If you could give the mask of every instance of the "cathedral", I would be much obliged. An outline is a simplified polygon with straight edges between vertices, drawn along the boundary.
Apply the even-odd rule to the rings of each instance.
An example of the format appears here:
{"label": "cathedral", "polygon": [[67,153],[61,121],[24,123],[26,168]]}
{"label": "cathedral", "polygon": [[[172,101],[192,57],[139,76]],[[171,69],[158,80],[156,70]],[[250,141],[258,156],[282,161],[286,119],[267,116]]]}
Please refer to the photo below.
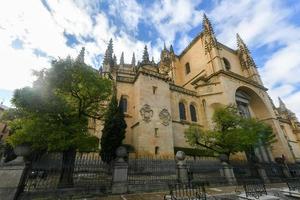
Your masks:
{"label": "cathedral", "polygon": [[[270,148],[262,147],[255,149],[256,156],[262,162],[273,162],[275,158],[284,156],[288,162],[300,162],[300,124],[294,113],[287,108],[281,99],[278,109],[273,103],[267,92],[267,88],[263,84],[254,61],[246,45],[237,33],[237,49],[232,49],[219,42],[215,36],[212,25],[204,14],[203,23],[203,29],[179,55],[175,54],[172,45],[168,48],[164,46],[158,63],[149,58],[146,46],[144,50],[142,61],[136,63],[134,53],[130,64],[124,63],[124,54],[122,54],[118,64],[113,53],[112,40],[108,45],[102,67],[99,69],[100,73],[113,79],[117,89],[117,95],[121,102],[127,124],[126,136],[124,143],[132,146],[136,155],[148,155],[173,156],[176,148],[191,148],[184,137],[184,132],[192,123],[206,129],[212,128],[212,118],[215,108],[221,105],[235,104],[242,116],[256,118],[272,126],[278,141]],[[96,134],[101,134],[101,121],[94,124]],[[241,153],[240,157],[246,156]]]}

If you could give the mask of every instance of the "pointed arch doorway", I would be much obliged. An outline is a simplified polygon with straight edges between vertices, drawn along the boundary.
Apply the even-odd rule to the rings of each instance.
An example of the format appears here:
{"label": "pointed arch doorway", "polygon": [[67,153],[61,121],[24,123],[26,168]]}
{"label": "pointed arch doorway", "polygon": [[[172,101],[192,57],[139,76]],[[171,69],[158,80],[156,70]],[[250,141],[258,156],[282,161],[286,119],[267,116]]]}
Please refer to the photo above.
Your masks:
{"label": "pointed arch doorway", "polygon": [[[265,117],[269,115],[267,108],[262,100],[254,91],[249,88],[245,87],[241,87],[239,88],[238,88],[235,95],[235,99],[238,111],[241,116],[245,118],[250,118],[252,117],[259,118]],[[245,152],[248,162],[270,162],[273,160],[270,151],[267,147],[262,144],[259,148],[254,148],[246,152]]]}

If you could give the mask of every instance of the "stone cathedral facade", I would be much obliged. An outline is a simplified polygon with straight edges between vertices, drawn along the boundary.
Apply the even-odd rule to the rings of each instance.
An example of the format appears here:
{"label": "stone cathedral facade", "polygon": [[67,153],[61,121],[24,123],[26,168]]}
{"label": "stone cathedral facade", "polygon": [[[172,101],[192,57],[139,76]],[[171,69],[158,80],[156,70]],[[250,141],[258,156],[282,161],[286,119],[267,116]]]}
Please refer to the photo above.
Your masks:
{"label": "stone cathedral facade", "polygon": [[[246,45],[237,34],[237,49],[232,49],[218,42],[210,22],[204,15],[203,24],[203,31],[191,41],[189,45],[178,55],[174,53],[172,46],[163,48],[158,64],[150,60],[146,46],[142,61],[136,63],[134,53],[130,64],[124,63],[124,56],[122,52],[119,64],[113,54],[112,40],[108,46],[100,73],[113,79],[116,85],[118,97],[121,101],[125,113],[127,125],[126,137],[124,143],[133,146],[136,155],[174,155],[174,148],[179,147],[191,148],[184,137],[184,132],[192,123],[204,128],[212,128],[212,117],[215,108],[221,105],[236,104],[241,115],[248,117],[254,117],[271,125],[277,137],[277,143],[271,148],[260,147],[254,151],[260,161],[271,161],[275,158],[284,155],[287,160],[292,162],[296,161],[300,162],[300,124],[294,113],[287,109],[281,99],[279,108],[275,107],[267,92],[267,88],[263,84],[253,59]],[[101,134],[101,122],[94,125],[95,133]],[[245,154],[238,155],[245,158]]]}

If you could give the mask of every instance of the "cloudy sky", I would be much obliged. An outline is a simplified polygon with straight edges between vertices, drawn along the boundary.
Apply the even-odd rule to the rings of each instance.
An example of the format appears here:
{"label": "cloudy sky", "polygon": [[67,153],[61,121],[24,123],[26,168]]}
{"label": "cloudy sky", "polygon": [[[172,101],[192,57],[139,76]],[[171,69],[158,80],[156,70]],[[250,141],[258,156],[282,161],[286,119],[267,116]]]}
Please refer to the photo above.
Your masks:
{"label": "cloudy sky", "polygon": [[145,44],[147,44],[150,54],[157,61],[164,42],[168,45],[173,44],[176,53],[179,54],[184,48],[201,30],[202,17],[204,12],[210,18],[216,33],[218,40],[232,48],[236,48],[235,34],[239,33],[250,49],[261,74],[263,81],[276,105],[278,104],[277,97],[280,96],[286,103],[288,107],[297,113],[298,118],[300,118],[300,0],[164,0],[158,1],[114,0],[101,1],[91,0],[40,0],[5,0],[0,2],[0,102],[10,106],[9,101],[14,89],[30,85],[33,79],[31,75],[32,69],[41,69],[49,66],[49,61],[59,57],[76,56],[81,48],[86,46],[86,62],[96,68],[101,65],[104,51],[110,38],[114,39],[114,50],[118,59],[123,51],[125,52],[125,62],[130,62],[133,51],[140,58]]}

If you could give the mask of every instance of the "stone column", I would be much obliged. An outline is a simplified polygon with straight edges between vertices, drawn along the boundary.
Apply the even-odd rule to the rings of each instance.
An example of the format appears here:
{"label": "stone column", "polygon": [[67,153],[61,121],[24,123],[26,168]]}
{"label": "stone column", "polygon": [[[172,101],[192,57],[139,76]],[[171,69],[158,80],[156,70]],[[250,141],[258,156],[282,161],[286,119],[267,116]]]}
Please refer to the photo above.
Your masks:
{"label": "stone column", "polygon": [[288,167],[287,164],[283,163],[285,164],[282,164],[282,170],[285,177],[288,178],[292,177],[292,176]]}
{"label": "stone column", "polygon": [[185,158],[185,153],[182,151],[177,151],[176,156],[177,162],[177,166],[178,174],[177,172],[178,180],[179,182],[184,183],[189,181],[188,176],[188,170]]}
{"label": "stone column", "polygon": [[127,193],[128,189],[128,184],[127,180],[128,174],[128,164],[124,159],[127,155],[127,151],[125,147],[121,146],[116,151],[117,158],[116,159],[114,163],[113,176],[112,193],[115,194],[122,194]]}
{"label": "stone column", "polygon": [[270,181],[265,170],[260,164],[259,164],[254,165],[258,168],[257,169],[259,175],[262,179],[264,182],[265,183],[270,183]]}
{"label": "stone column", "polygon": [[229,184],[234,185],[235,185],[237,181],[236,180],[233,170],[232,166],[230,165],[226,162],[222,162],[221,165],[222,163],[222,170],[220,170],[221,176],[225,176],[225,177],[227,180]]}
{"label": "stone column", "polygon": [[20,191],[18,190],[22,187],[21,182],[22,178],[24,175],[26,166],[24,161],[22,157],[19,156],[14,160],[7,163],[2,163],[0,166],[0,199],[10,200],[14,200],[17,199],[17,196]]}
{"label": "stone column", "polygon": [[229,157],[225,154],[221,154],[219,158],[221,162],[222,165],[222,169],[220,171],[221,176],[226,178],[229,184],[233,185],[236,184],[236,180],[233,170],[232,166],[228,164],[229,160]]}

